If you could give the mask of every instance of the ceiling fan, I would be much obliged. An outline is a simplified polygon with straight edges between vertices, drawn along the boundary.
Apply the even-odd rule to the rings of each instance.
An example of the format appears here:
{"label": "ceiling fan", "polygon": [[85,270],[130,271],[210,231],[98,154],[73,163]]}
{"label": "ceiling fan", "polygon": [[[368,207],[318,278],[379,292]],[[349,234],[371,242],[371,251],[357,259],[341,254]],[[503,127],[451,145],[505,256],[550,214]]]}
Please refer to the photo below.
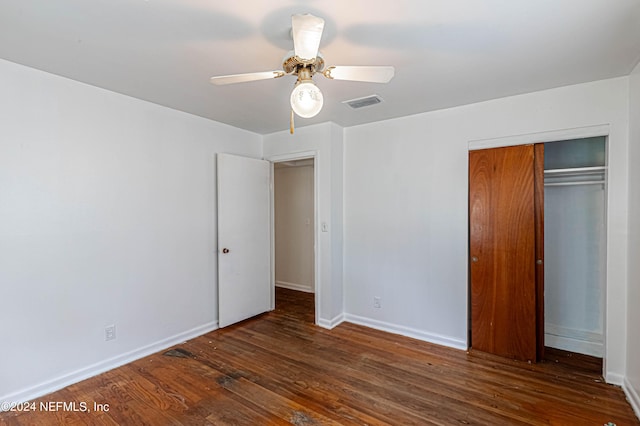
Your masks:
{"label": "ceiling fan", "polygon": [[287,75],[296,75],[297,79],[290,98],[292,123],[294,111],[299,117],[308,118],[318,115],[323,105],[323,95],[312,79],[316,73],[320,73],[325,77],[329,79],[382,83],[388,83],[394,75],[394,66],[331,66],[325,69],[325,63],[323,57],[318,50],[324,27],[324,19],[308,14],[297,14],[292,16],[292,34],[294,49],[283,59],[283,70],[250,73],[211,77],[210,82],[216,85],[222,85],[277,78]]}

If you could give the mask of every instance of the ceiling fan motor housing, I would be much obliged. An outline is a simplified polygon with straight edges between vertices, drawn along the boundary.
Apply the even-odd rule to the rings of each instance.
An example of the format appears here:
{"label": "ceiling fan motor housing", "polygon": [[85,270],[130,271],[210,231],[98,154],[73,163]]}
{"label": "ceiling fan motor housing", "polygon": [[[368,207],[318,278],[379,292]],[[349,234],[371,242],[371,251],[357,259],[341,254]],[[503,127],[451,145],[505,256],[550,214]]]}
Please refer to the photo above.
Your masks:
{"label": "ceiling fan motor housing", "polygon": [[321,72],[324,68],[325,64],[323,57],[319,53],[314,59],[310,60],[304,60],[295,55],[289,55],[284,59],[283,64],[283,69],[286,74],[291,74],[298,75],[298,71],[302,68],[307,68],[311,71],[311,76],[317,72]]}

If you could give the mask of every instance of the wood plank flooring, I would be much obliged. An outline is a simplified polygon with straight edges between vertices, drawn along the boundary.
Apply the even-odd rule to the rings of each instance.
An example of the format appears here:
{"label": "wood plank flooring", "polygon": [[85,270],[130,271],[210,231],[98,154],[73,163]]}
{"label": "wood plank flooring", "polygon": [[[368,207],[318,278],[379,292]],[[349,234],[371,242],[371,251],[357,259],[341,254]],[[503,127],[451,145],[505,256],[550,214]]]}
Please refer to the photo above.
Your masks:
{"label": "wood plank flooring", "polygon": [[[218,330],[66,388],[37,400],[35,404],[63,401],[88,404],[91,413],[68,411],[46,412],[0,413],[0,423],[11,425],[274,425],[284,424],[305,425],[430,425],[603,425],[609,422],[619,425],[640,425],[620,388],[603,383],[594,360],[551,350],[544,362],[533,364],[509,360],[478,352],[468,353],[346,323],[330,331],[313,325],[313,295],[278,289],[278,303],[275,311],[224,329]],[[93,410],[94,404],[108,404],[109,411]]]}

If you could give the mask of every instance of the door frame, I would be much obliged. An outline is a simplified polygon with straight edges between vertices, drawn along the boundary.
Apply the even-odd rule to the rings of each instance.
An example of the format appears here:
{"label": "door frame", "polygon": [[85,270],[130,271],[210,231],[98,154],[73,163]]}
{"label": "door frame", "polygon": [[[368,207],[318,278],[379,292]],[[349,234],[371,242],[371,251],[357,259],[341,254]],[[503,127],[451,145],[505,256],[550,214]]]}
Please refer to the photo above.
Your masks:
{"label": "door frame", "polygon": [[[609,300],[607,296],[609,284],[609,267],[608,258],[610,239],[609,235],[610,227],[608,216],[608,208],[610,201],[610,193],[608,189],[609,180],[608,176],[610,168],[609,155],[610,124],[604,124],[575,128],[554,130],[543,132],[473,140],[468,141],[468,151],[492,148],[552,142],[560,142],[575,139],[595,137],[607,137],[606,148],[606,158],[605,162],[607,169],[605,176],[605,260],[605,283],[603,319],[603,375],[607,380],[607,337],[608,333],[607,322],[607,313],[609,309]],[[470,272],[469,258],[470,253],[467,253],[467,267]],[[467,324],[471,324],[471,316],[468,310]],[[468,307],[471,303],[471,292],[468,292]],[[469,229],[467,237],[469,240]],[[467,163],[469,157],[467,153]]]}
{"label": "door frame", "polygon": [[291,161],[313,159],[313,181],[314,223],[313,238],[314,260],[314,324],[318,325],[320,310],[320,250],[319,246],[320,242],[320,228],[318,220],[319,202],[319,178],[318,174],[319,168],[319,152],[316,150],[269,156],[271,157],[263,158],[271,163],[271,184],[270,182],[271,221],[271,308],[275,310],[275,206],[274,191],[275,187],[274,180],[275,175],[274,170],[275,163]]}

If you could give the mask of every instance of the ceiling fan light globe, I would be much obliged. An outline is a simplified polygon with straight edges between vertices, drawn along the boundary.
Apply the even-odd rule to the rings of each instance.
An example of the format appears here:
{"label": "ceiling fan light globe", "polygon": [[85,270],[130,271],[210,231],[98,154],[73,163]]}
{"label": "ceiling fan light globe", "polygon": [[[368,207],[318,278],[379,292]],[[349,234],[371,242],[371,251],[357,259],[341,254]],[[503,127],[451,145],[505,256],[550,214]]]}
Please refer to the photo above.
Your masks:
{"label": "ceiling fan light globe", "polygon": [[313,82],[305,81],[296,85],[291,94],[290,101],[293,111],[299,116],[303,118],[310,118],[316,116],[322,108],[323,104],[323,96],[321,91]]}

